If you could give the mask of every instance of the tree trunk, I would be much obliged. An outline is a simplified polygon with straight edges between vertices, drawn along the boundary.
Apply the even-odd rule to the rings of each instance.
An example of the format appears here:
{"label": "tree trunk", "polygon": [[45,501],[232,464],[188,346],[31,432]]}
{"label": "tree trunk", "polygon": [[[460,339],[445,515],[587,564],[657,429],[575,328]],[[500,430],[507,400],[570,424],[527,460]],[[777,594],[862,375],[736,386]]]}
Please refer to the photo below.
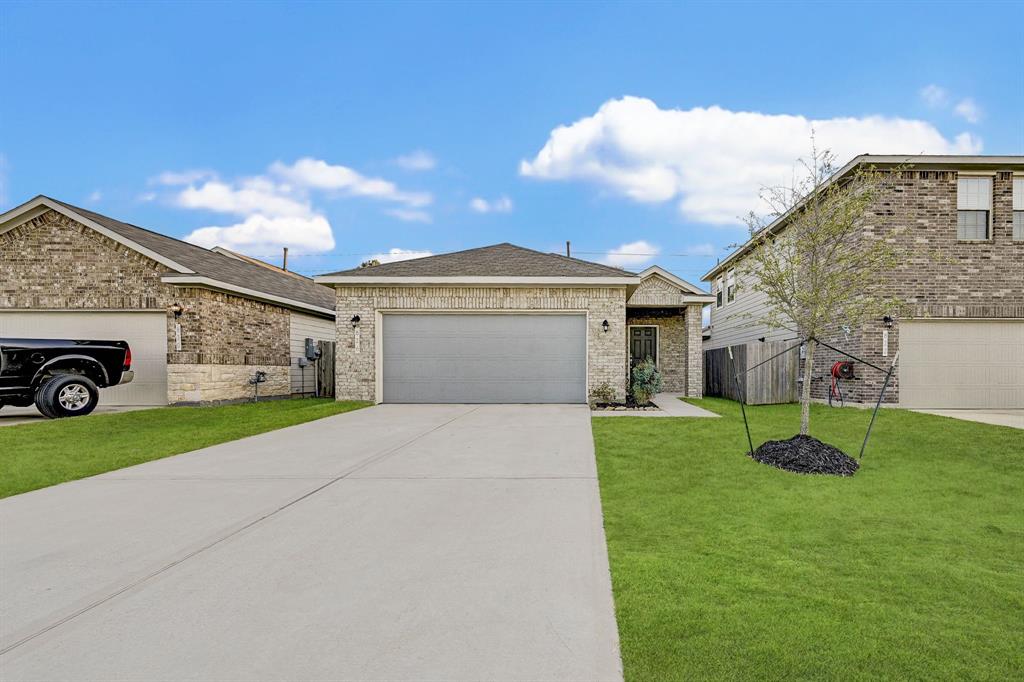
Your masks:
{"label": "tree trunk", "polygon": [[811,387],[811,379],[813,371],[813,359],[816,342],[809,340],[806,345],[806,349],[803,372],[803,382],[801,394],[801,412],[800,435],[808,435],[809,430]]}

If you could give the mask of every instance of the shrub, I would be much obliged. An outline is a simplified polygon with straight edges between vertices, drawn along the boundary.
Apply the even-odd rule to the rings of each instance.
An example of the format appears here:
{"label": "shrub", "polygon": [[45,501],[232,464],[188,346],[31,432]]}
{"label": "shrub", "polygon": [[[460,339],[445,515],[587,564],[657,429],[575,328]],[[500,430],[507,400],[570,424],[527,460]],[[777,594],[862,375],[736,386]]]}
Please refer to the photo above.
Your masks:
{"label": "shrub", "polygon": [[648,404],[653,396],[660,392],[662,385],[662,377],[651,358],[647,357],[633,368],[631,390],[634,401],[639,405]]}
{"label": "shrub", "polygon": [[600,403],[610,403],[614,402],[615,396],[615,390],[613,386],[606,381],[591,389],[589,394],[591,406]]}

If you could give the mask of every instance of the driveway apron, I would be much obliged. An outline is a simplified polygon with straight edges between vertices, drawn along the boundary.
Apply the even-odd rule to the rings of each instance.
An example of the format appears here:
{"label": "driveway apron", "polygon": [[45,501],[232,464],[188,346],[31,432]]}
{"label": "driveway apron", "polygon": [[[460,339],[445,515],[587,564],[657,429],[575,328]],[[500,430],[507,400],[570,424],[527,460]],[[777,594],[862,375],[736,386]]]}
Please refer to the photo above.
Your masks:
{"label": "driveway apron", "polygon": [[583,680],[622,679],[588,411],[586,406],[498,405],[381,405],[2,500],[0,504],[0,679],[32,679]]}

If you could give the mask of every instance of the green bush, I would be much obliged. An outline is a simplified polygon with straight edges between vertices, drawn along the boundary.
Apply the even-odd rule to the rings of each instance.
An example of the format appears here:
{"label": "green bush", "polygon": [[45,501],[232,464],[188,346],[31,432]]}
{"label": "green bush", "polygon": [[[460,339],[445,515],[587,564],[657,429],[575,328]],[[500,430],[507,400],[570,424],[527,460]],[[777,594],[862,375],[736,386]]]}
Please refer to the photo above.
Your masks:
{"label": "green bush", "polygon": [[606,381],[596,387],[591,389],[589,396],[591,406],[600,403],[612,403],[615,399],[615,390],[613,386]]}
{"label": "green bush", "polygon": [[639,405],[649,404],[651,398],[657,394],[662,389],[662,377],[651,358],[647,357],[636,365],[632,371],[631,393],[635,402]]}

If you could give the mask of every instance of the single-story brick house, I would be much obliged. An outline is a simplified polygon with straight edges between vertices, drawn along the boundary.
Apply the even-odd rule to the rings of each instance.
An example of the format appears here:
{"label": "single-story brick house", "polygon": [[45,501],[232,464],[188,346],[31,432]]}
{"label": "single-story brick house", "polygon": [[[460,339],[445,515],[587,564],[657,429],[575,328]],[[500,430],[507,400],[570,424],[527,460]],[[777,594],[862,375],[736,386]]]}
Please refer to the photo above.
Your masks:
{"label": "single-story brick house", "polygon": [[362,399],[380,402],[587,402],[588,396],[604,388],[620,401],[625,399],[630,363],[649,355],[656,361],[664,377],[664,390],[700,397],[702,390],[701,308],[714,300],[697,287],[656,266],[637,274],[608,266],[504,243],[470,250],[338,272],[314,278],[316,282],[336,288],[337,337],[336,394],[339,399]]}
{"label": "single-story brick house", "polygon": [[306,278],[222,249],[209,250],[41,195],[0,215],[0,337],[109,338],[128,340],[133,352],[135,380],[129,384],[104,390],[104,404],[157,404],[198,403],[245,399],[254,393],[249,381],[258,369],[266,373],[267,381],[260,385],[260,395],[284,395],[309,391],[313,388],[314,372],[297,368],[306,338],[334,340],[334,292]]}

